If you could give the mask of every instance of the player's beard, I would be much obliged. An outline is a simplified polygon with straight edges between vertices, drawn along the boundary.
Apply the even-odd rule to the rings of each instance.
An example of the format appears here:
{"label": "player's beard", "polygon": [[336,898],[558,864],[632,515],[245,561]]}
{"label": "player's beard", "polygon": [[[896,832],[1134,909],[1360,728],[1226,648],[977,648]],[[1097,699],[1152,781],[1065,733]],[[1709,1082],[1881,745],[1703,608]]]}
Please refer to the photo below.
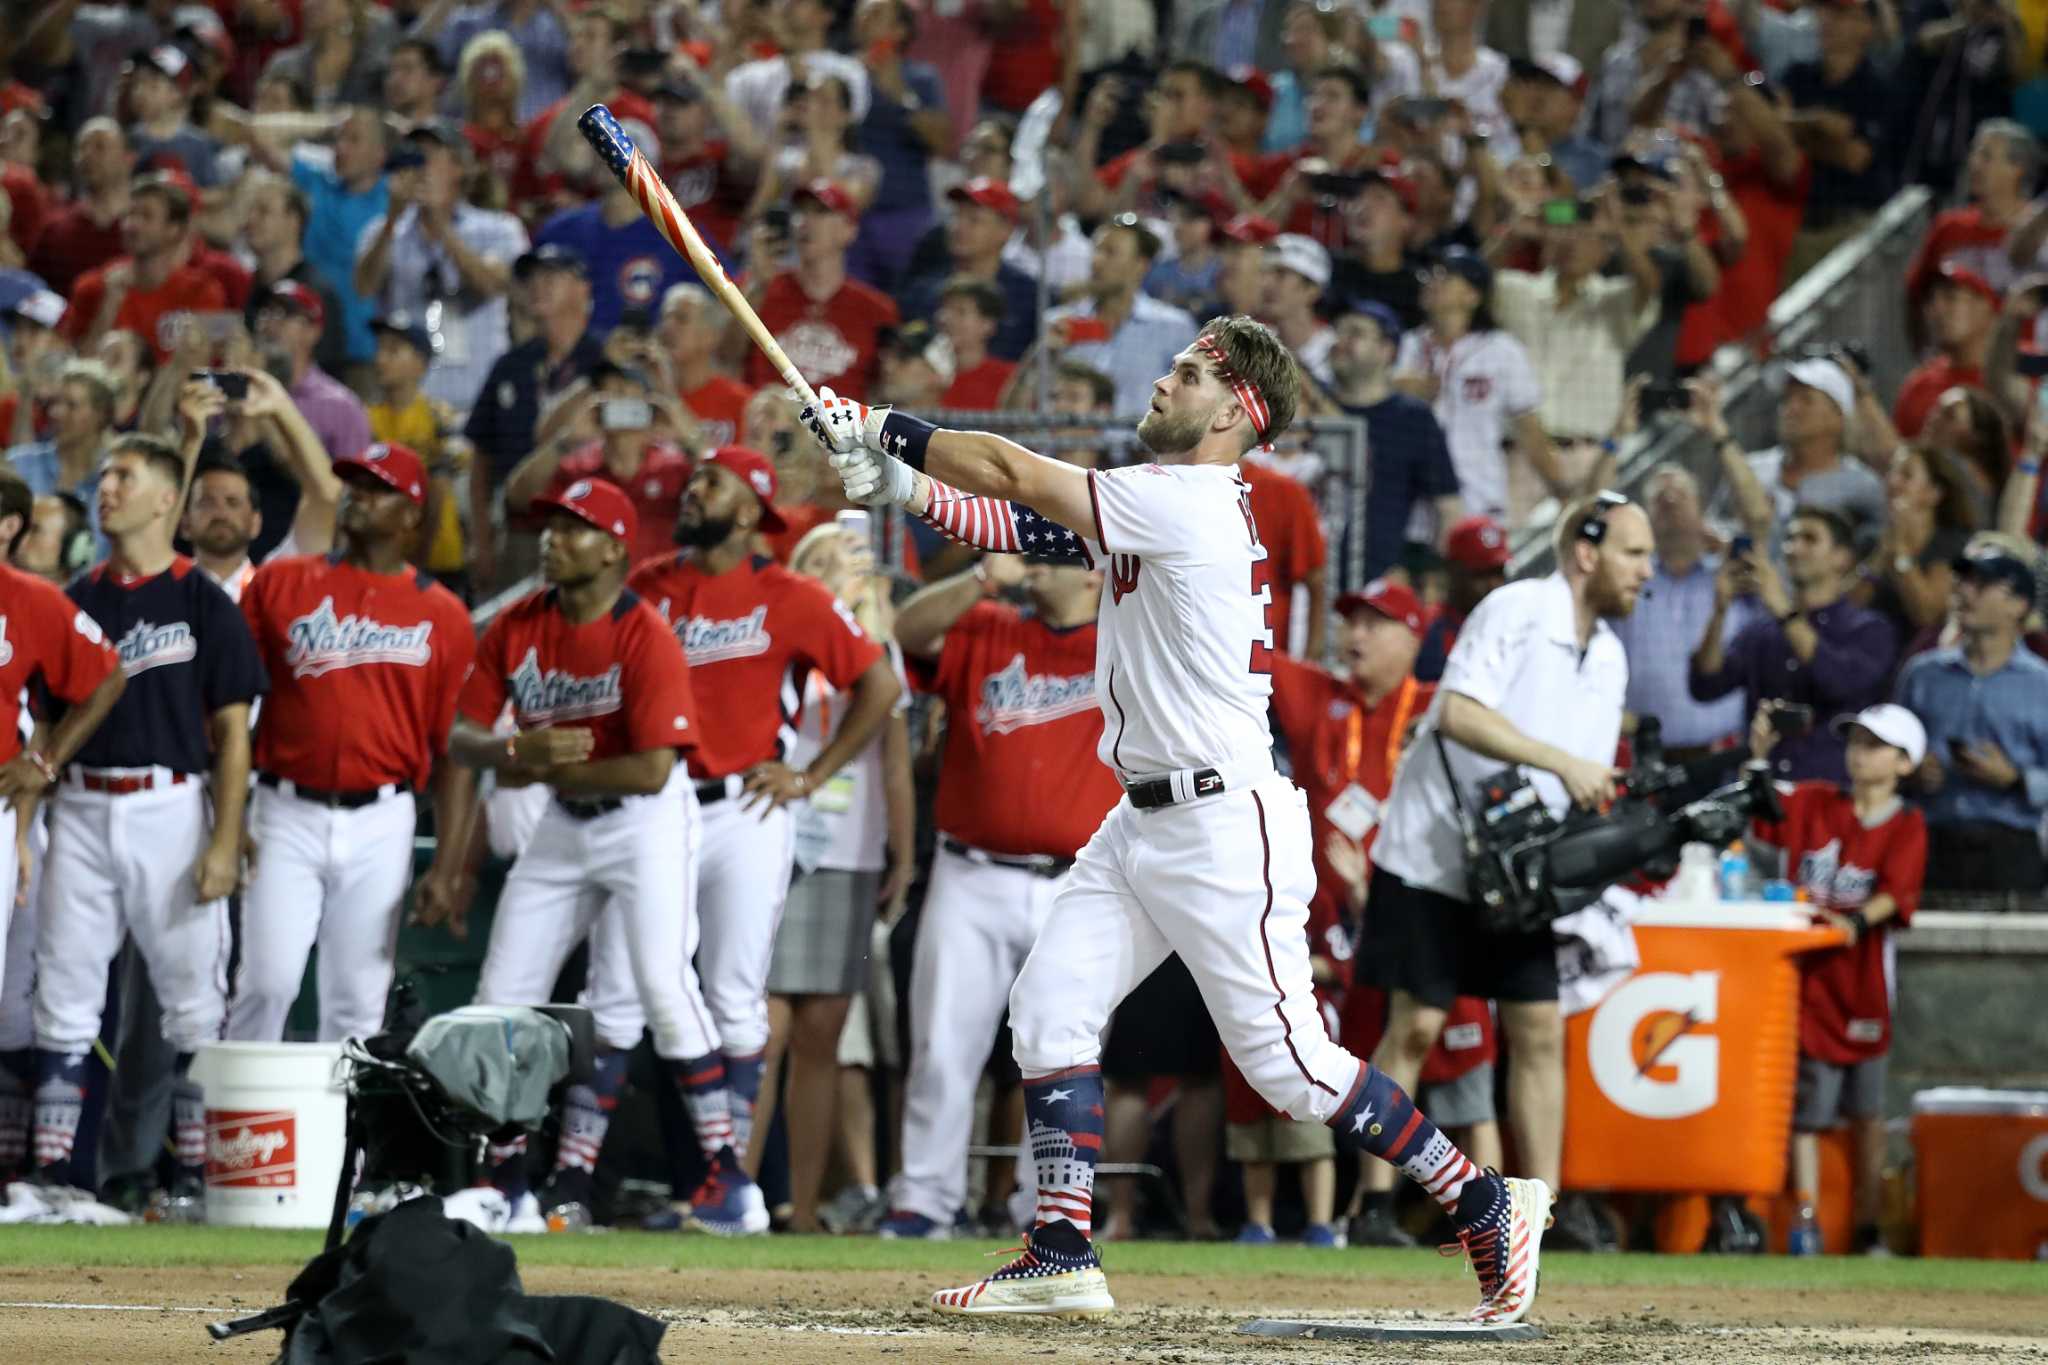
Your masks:
{"label": "player's beard", "polygon": [[720,520],[704,516],[693,524],[679,519],[674,528],[673,539],[680,546],[690,549],[707,549],[724,543],[731,535],[736,523],[735,519],[730,517]]}
{"label": "player's beard", "polygon": [[1211,417],[1177,416],[1155,411],[1147,414],[1138,425],[1135,435],[1155,455],[1169,456],[1183,454],[1195,448],[1206,432]]}

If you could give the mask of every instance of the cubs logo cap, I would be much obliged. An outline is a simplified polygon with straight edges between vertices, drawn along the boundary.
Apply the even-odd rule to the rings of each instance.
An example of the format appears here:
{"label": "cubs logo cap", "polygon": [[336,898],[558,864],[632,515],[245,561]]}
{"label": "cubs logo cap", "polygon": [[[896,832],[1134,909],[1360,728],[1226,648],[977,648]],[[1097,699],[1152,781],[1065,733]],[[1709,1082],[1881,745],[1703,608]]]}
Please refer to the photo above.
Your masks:
{"label": "cubs logo cap", "polygon": [[788,525],[774,504],[778,481],[772,462],[761,452],[742,446],[725,446],[714,450],[704,458],[704,463],[716,465],[738,477],[760,499],[761,517],[757,525],[761,531],[772,534],[786,530]]}
{"label": "cubs logo cap", "polygon": [[1472,572],[1487,572],[1504,568],[1512,558],[1507,533],[1499,522],[1490,516],[1481,514],[1468,517],[1453,525],[1446,537],[1444,556],[1448,561]]}
{"label": "cubs logo cap", "polygon": [[1348,618],[1352,612],[1361,608],[1370,610],[1401,624],[1420,637],[1424,631],[1423,611],[1418,598],[1409,586],[1384,578],[1373,580],[1360,589],[1346,593],[1337,600],[1336,609],[1339,615]]}
{"label": "cubs logo cap", "polygon": [[365,477],[406,494],[416,505],[425,506],[427,480],[423,462],[417,453],[405,445],[394,443],[374,443],[357,454],[337,457],[332,462],[337,475],[346,481],[353,475]]}
{"label": "cubs logo cap", "polygon": [[1838,734],[1845,734],[1849,727],[1860,727],[1882,742],[1903,751],[1911,763],[1917,767],[1925,757],[1926,737],[1924,725],[1914,713],[1903,706],[1891,703],[1879,703],[1854,714],[1836,716],[1829,727]]}
{"label": "cubs logo cap", "polygon": [[626,493],[609,481],[600,479],[583,479],[573,483],[559,493],[535,498],[530,505],[535,512],[550,510],[561,511],[629,544],[634,540],[637,530],[637,514]]}

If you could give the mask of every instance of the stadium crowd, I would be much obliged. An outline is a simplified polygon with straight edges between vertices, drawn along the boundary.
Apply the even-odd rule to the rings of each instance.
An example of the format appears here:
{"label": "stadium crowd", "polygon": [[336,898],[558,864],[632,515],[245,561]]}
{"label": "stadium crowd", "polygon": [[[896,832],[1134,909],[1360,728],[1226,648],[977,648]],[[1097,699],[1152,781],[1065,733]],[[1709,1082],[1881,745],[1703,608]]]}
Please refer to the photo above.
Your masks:
{"label": "stadium crowd", "polygon": [[[403,556],[475,608],[536,573],[543,508],[591,480],[614,483],[634,512],[633,563],[672,554],[709,468],[761,469],[748,548],[826,584],[915,695],[797,821],[798,878],[840,870],[832,906],[784,921],[785,941],[832,923],[863,964],[853,979],[778,957],[752,1173],[762,1175],[780,1064],[791,1073],[787,1225],[927,1236],[1000,1210],[1010,1176],[999,1158],[968,1195],[967,1134],[1015,1131],[1019,1090],[994,1031],[1045,891],[1117,790],[1093,755],[1092,649],[1013,676],[975,662],[1031,623],[1091,638],[1096,582],[1082,571],[971,554],[917,521],[880,562],[768,364],[577,135],[575,115],[601,101],[618,114],[811,384],[924,412],[1039,414],[1059,457],[1094,466],[1137,459],[1129,422],[1208,317],[1246,312],[1272,325],[1302,365],[1305,417],[1363,423],[1368,468],[1355,524],[1340,471],[1301,433],[1247,461],[1253,508],[1291,614],[1275,626],[1275,736],[1318,811],[1318,980],[1354,1049],[1371,1051],[1387,1001],[1351,978],[1349,935],[1363,906],[1372,813],[1330,814],[1348,790],[1383,798],[1408,720],[1422,712],[1465,618],[1506,573],[1510,541],[1616,475],[1618,452],[1648,424],[1693,426],[1706,459],[1660,466],[1641,487],[1658,551],[1652,590],[1625,623],[1630,705],[1682,756],[1759,744],[1787,781],[1850,779],[1845,722],[1895,699],[1926,729],[1901,792],[1927,820],[1927,891],[2040,894],[2048,784],[2048,667],[2035,652],[2048,425],[2034,401],[2048,282],[2039,6],[1996,0],[1630,0],[1178,0],[748,0],[711,4],[311,0],[11,6],[0,89],[0,539],[17,568],[63,585],[105,557],[107,452],[127,432],[184,443],[189,481],[177,543],[232,595],[271,557],[328,553],[366,450],[416,451],[426,483]],[[1318,1245],[1344,1238],[1329,1136],[1275,1118],[1221,1061],[1191,982],[1169,962],[1112,1025],[1105,1160],[1139,1161],[1167,1096],[1188,1231],[1215,1235],[1219,1156],[1241,1164],[1244,1238],[1273,1239],[1275,1167],[1301,1166],[1300,1224]],[[1774,445],[1751,451],[1731,435],[1708,364],[1722,346],[1763,348],[1771,302],[1910,184],[1944,203],[1904,280],[1922,362],[1888,394],[1855,341],[1785,358]],[[1462,1000],[1423,1073],[1433,1115],[1478,1159],[1499,1161],[1488,1004]],[[13,935],[0,1042],[0,1173],[31,1161],[27,938]],[[152,1187],[165,1104],[100,1172],[108,1201],[135,1208]],[[931,897],[974,877],[1005,876],[1003,923],[938,925]],[[825,752],[836,712],[821,667],[781,760]],[[1401,1241],[1388,1194],[1358,1185],[1353,1238]],[[990,738],[1014,726],[1064,757],[1009,769]],[[1135,1181],[1108,1184],[1103,1236],[1136,1234]],[[491,796],[492,847],[516,852],[519,792]],[[991,995],[966,1001],[939,961],[986,960]],[[1359,546],[1365,579],[1332,580],[1330,544]],[[1807,727],[1757,731],[1781,705],[1811,708]],[[124,1014],[152,1011],[129,952]],[[1070,798],[1097,806],[1037,820],[1025,806]],[[979,1119],[968,1102],[986,1066],[993,1096]]]}

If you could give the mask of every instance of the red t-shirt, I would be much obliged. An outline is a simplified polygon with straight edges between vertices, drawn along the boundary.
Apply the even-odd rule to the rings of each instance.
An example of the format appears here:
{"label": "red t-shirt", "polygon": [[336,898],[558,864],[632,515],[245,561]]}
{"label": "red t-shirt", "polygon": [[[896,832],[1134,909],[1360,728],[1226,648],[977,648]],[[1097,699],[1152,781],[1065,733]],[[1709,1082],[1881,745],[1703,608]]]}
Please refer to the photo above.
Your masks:
{"label": "red t-shirt", "polygon": [[1900,803],[1886,820],[1867,828],[1856,815],[1850,793],[1835,783],[1802,782],[1781,800],[1786,818],[1780,822],[1753,822],[1757,837],[1783,850],[1786,865],[1812,905],[1842,911],[1860,908],[1878,894],[1889,894],[1898,906],[1894,917],[1877,925],[1856,944],[1807,956],[1803,961],[1800,1042],[1802,1053],[1836,1065],[1850,1065],[1885,1055],[1891,1038],[1891,926],[1908,926],[1921,894],[1927,847],[1925,820],[1919,810]]}
{"label": "red t-shirt", "polygon": [[982,100],[1012,114],[1021,113],[1037,96],[1057,82],[1060,74],[1060,42],[1062,23],[1062,0],[1023,0],[1022,5],[1012,5],[1007,20],[991,21],[992,54],[981,83]]}
{"label": "red t-shirt", "polygon": [[1957,365],[1946,356],[1936,355],[1913,369],[1901,384],[1895,403],[1893,422],[1901,437],[1910,440],[1917,436],[1941,395],[1952,387],[1960,386],[1982,389],[1984,376],[1978,367]]}
{"label": "red t-shirt", "polygon": [[941,398],[941,407],[969,411],[997,411],[1003,389],[1016,369],[1016,364],[990,355],[977,366],[957,374],[954,381]]}
{"label": "red t-shirt", "polygon": [[458,693],[475,657],[477,643],[467,610],[452,593],[410,566],[395,574],[381,574],[326,556],[299,556],[266,562],[250,578],[240,598],[242,607],[272,685],[256,724],[253,758],[256,769],[323,791],[360,792],[399,782],[424,790],[446,745]]}
{"label": "red t-shirt", "polygon": [[673,530],[679,513],[682,494],[696,466],[688,453],[662,442],[649,443],[639,469],[631,478],[619,475],[605,464],[603,442],[594,440],[563,458],[543,496],[558,496],[579,480],[602,479],[620,488],[632,503],[637,515],[635,541],[628,547],[632,562],[660,554],[673,544]]}
{"label": "red t-shirt", "polygon": [[492,728],[509,700],[521,731],[550,726],[581,727],[594,732],[590,762],[664,748],[692,751],[700,735],[690,673],[679,645],[654,610],[631,591],[623,592],[610,612],[584,625],[570,621],[558,605],[556,588],[545,588],[514,604],[492,621],[478,647],[476,664],[460,693],[459,715],[481,728]]}
{"label": "red t-shirt", "polygon": [[126,254],[119,215],[105,225],[97,222],[82,203],[72,203],[59,209],[49,218],[39,241],[29,259],[29,270],[43,278],[52,290],[68,297],[81,276]]}
{"label": "red t-shirt", "polygon": [[1710,153],[1730,195],[1745,215],[1750,237],[1739,259],[1721,266],[1721,287],[1712,298],[1690,306],[1682,321],[1675,357],[1681,366],[1703,364],[1720,345],[1747,340],[1763,326],[1770,306],[1782,291],[1784,267],[1801,224],[1812,174],[1811,162],[1802,158],[1800,173],[1792,186],[1780,187],[1767,175],[1761,155],[1753,150],[1742,158],[1731,160],[1716,152]]}
{"label": "red t-shirt", "polygon": [[695,778],[720,778],[786,755],[807,673],[815,668],[833,688],[845,692],[882,654],[879,646],[864,633],[848,609],[820,584],[758,556],[723,574],[709,575],[681,551],[641,563],[628,583],[671,628],[687,656],[693,687],[700,699],[703,727],[689,769]]}
{"label": "red t-shirt", "polygon": [[1240,462],[1240,473],[1250,487],[1251,508],[1261,542],[1268,550],[1278,609],[1271,614],[1276,654],[1288,649],[1291,621],[1291,596],[1293,588],[1327,565],[1328,545],[1312,494],[1297,480],[1248,460]]}
{"label": "red t-shirt", "polygon": [[[993,853],[1073,858],[1122,795],[1118,781],[1096,755],[1104,723],[1095,691],[1096,628],[1093,623],[1058,631],[1011,606],[985,601],[971,608],[947,630],[938,658],[912,662],[912,685],[946,702],[947,727],[934,807],[938,830],[967,844]],[[1019,799],[1028,791],[1056,795],[1056,799]]]}
{"label": "red t-shirt", "polygon": [[[183,311],[214,312],[227,310],[227,294],[218,280],[203,269],[189,264],[172,271],[161,287],[148,291],[130,287],[115,315],[111,327],[135,332],[149,343],[159,364],[169,360],[170,353],[158,338],[158,322],[165,314]],[[80,275],[71,296],[71,304],[56,329],[75,345],[82,341],[99,313],[105,294],[105,266]]]}
{"label": "red t-shirt", "polygon": [[697,388],[678,394],[684,405],[697,420],[712,448],[734,444],[743,426],[744,408],[756,390],[734,378],[717,374]]}
{"label": "red t-shirt", "polygon": [[56,698],[72,705],[84,702],[119,664],[118,655],[94,619],[71,601],[59,587],[0,562],[0,764],[13,760],[22,750],[19,722],[21,700],[27,683],[37,679]]}
{"label": "red t-shirt", "polygon": [[230,254],[202,244],[196,244],[192,251],[189,264],[209,274],[220,283],[230,309],[237,313],[245,312],[253,287],[253,274]]}
{"label": "red t-shirt", "polygon": [[[1228,148],[1226,153],[1237,177],[1250,197],[1256,200],[1270,196],[1282,175],[1293,163],[1292,156],[1284,153],[1269,157],[1254,156]],[[1118,188],[1136,165],[1143,152],[1142,146],[1125,153],[1098,167],[1095,173],[1101,183],[1111,189]],[[1150,197],[1157,183],[1148,181],[1139,186],[1140,197]]]}
{"label": "red t-shirt", "polygon": [[[761,299],[757,314],[799,372],[817,389],[829,385],[846,394],[865,395],[872,388],[878,370],[880,329],[894,326],[901,320],[896,301],[860,281],[848,278],[836,294],[821,304],[807,296],[793,271],[771,279]],[[750,348],[746,379],[757,387],[780,382],[779,376],[759,348]]]}
{"label": "red t-shirt", "polygon": [[746,209],[751,188],[746,180],[729,172],[729,147],[722,141],[710,141],[697,154],[681,157],[664,156],[660,169],[662,177],[699,231],[730,250],[737,249],[740,217]]}
{"label": "red t-shirt", "polygon": [[1906,288],[1910,303],[1916,310],[1941,266],[1951,261],[1975,272],[2001,290],[2011,283],[2016,273],[2005,248],[2010,229],[1987,221],[1980,206],[1973,205],[1937,213],[1906,271]]}
{"label": "red t-shirt", "polygon": [[524,131],[519,129],[502,132],[474,123],[465,123],[462,129],[463,136],[470,146],[475,160],[510,191],[519,173],[525,140]]}

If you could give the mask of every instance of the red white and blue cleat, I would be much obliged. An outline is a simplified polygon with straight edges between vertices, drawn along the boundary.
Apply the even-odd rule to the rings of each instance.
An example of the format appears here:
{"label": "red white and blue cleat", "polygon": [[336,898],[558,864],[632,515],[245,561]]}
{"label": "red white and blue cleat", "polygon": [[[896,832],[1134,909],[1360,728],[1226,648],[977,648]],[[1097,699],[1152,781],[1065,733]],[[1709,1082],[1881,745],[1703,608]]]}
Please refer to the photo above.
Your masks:
{"label": "red white and blue cleat", "polygon": [[1506,1325],[1524,1320],[1533,1305],[1537,1288],[1541,1234],[1551,1224],[1554,1195],[1543,1180],[1502,1178],[1492,1172],[1468,1185],[1460,1198],[1458,1242],[1441,1248],[1446,1255],[1462,1251],[1480,1280],[1481,1302],[1468,1314],[1468,1321],[1484,1325]]}
{"label": "red white and blue cleat", "polygon": [[1035,1315],[1074,1318],[1108,1315],[1115,1307],[1094,1248],[1065,1220],[1033,1231],[1018,1257],[988,1277],[970,1285],[934,1292],[930,1304],[937,1312],[964,1315]]}
{"label": "red white and blue cleat", "polygon": [[770,1220],[763,1196],[757,1184],[739,1168],[728,1147],[715,1158],[702,1184],[689,1200],[690,1212],[684,1227],[725,1236],[753,1236],[768,1233]]}

